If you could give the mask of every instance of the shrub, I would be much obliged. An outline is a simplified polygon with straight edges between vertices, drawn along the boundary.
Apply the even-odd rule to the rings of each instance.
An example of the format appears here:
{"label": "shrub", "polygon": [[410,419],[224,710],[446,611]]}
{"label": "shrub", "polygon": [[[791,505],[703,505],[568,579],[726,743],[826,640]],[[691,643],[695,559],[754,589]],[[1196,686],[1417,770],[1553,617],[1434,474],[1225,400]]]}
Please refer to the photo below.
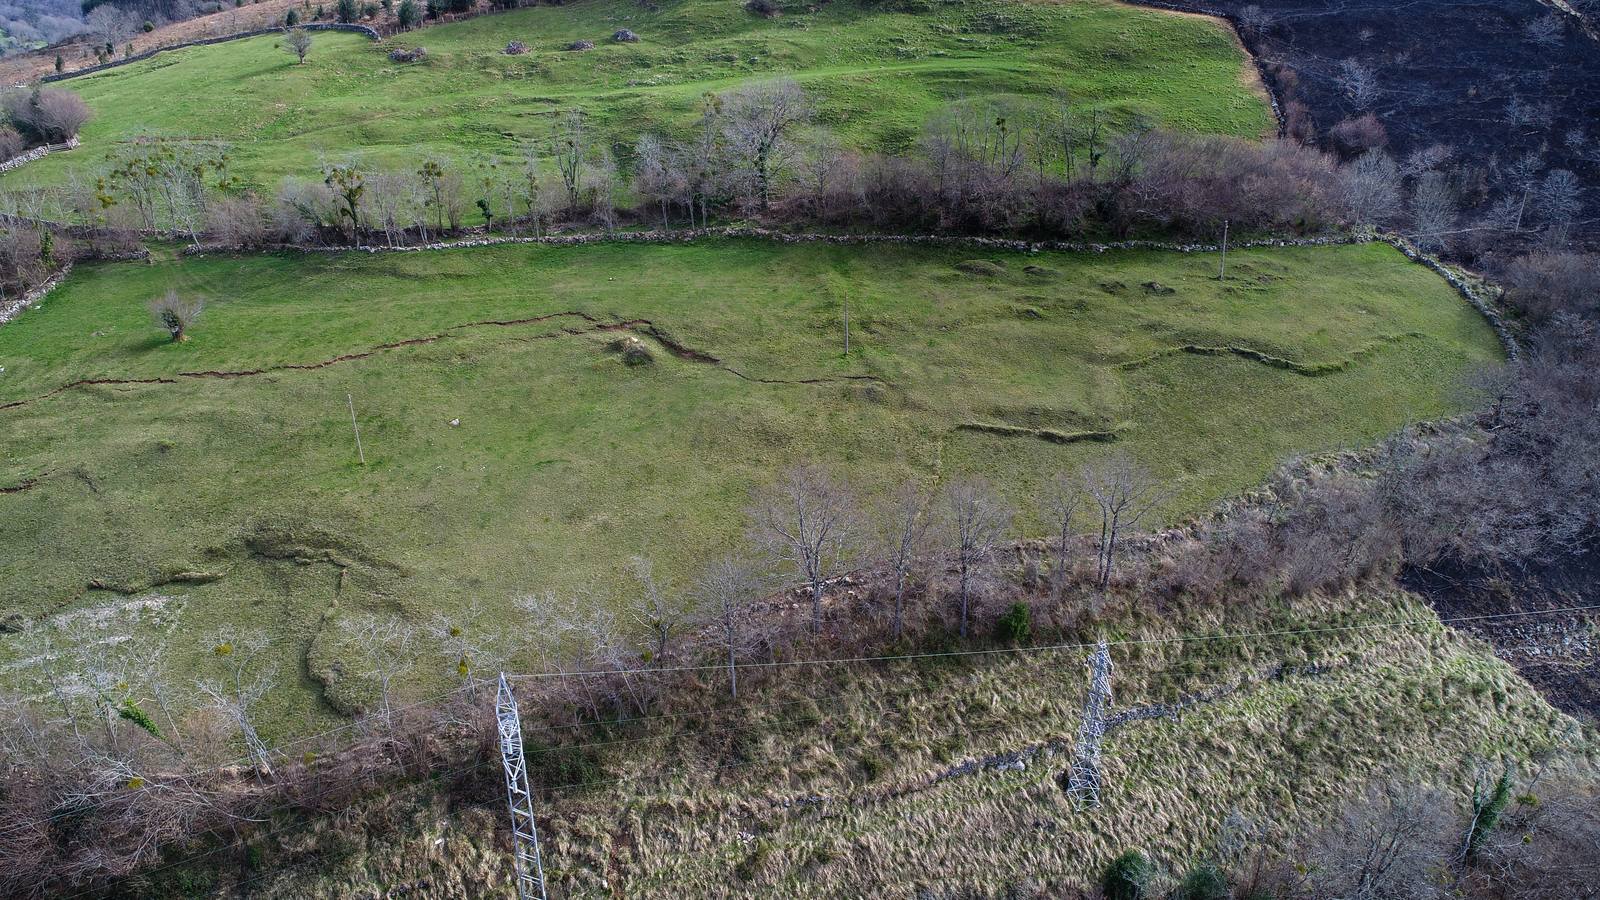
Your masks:
{"label": "shrub", "polygon": [[1185,875],[1174,895],[1174,900],[1228,900],[1229,890],[1226,878],[1216,866],[1210,863],[1196,863]]}
{"label": "shrub", "polygon": [[89,108],[78,95],[69,90],[54,88],[42,88],[31,90],[13,90],[4,96],[4,112],[15,126],[41,143],[57,143],[71,139],[91,116]]}
{"label": "shrub", "polygon": [[1023,644],[1029,640],[1031,633],[1031,610],[1025,602],[1015,602],[999,619],[997,625],[997,635],[1000,640],[1012,644]]}
{"label": "shrub", "polygon": [[1102,891],[1106,900],[1146,900],[1149,885],[1152,875],[1151,866],[1147,858],[1138,850],[1130,850],[1117,857],[1108,867],[1102,879]]}
{"label": "shrub", "polygon": [[166,294],[152,301],[148,307],[159,326],[168,332],[173,342],[180,342],[187,339],[187,332],[203,311],[204,303],[200,298],[183,298],[174,290],[169,289]]}
{"label": "shrub", "polygon": [[21,154],[25,148],[26,144],[21,134],[15,129],[8,125],[0,124],[0,160],[10,159]]}
{"label": "shrub", "polygon": [[1386,130],[1373,113],[1369,113],[1363,116],[1348,118],[1338,123],[1329,130],[1328,135],[1335,149],[1346,159],[1357,157],[1369,150],[1376,149],[1386,146],[1388,142]]}

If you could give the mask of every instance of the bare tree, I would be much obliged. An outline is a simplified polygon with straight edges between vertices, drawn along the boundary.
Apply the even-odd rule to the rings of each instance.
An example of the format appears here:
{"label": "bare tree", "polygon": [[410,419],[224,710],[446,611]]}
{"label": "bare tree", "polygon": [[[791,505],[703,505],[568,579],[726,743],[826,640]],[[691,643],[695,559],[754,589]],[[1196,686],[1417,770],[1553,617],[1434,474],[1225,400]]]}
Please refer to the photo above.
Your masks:
{"label": "bare tree", "polygon": [[555,139],[552,153],[566,189],[567,209],[576,209],[579,204],[579,194],[588,151],[584,112],[580,109],[571,109],[563,118],[560,132]]}
{"label": "bare tree", "polygon": [[269,749],[256,730],[253,709],[260,700],[276,686],[277,667],[262,660],[271,642],[260,630],[242,631],[226,628],[215,634],[210,643],[210,652],[219,675],[198,681],[198,688],[212,706],[232,723],[246,745],[259,771],[271,777],[272,770]]}
{"label": "bare tree", "polygon": [[1051,588],[1053,597],[1059,602],[1063,594],[1077,518],[1084,503],[1084,490],[1082,484],[1064,473],[1059,473],[1052,478],[1039,507],[1048,513],[1055,537],[1055,557],[1051,569]]}
{"label": "bare tree", "polygon": [[1445,173],[1437,171],[1427,171],[1419,177],[1411,198],[1412,238],[1425,249],[1436,250],[1444,247],[1459,218],[1459,209],[1456,191]]}
{"label": "bare tree", "polygon": [[734,91],[724,97],[726,116],[725,132],[730,149],[740,161],[751,181],[751,191],[760,210],[769,208],[773,182],[788,164],[791,151],[788,138],[794,128],[810,119],[812,113],[809,99],[796,81],[786,78],[749,84]]}
{"label": "bare tree", "polygon": [[1120,452],[1103,461],[1084,468],[1079,472],[1084,491],[1099,513],[1100,523],[1097,557],[1097,586],[1102,595],[1108,590],[1114,570],[1117,550],[1126,532],[1135,528],[1159,503],[1163,498],[1149,472],[1127,455]]}
{"label": "bare tree", "polygon": [[1527,40],[1535,46],[1545,50],[1553,50],[1562,44],[1564,37],[1564,24],[1557,14],[1551,13],[1533,20],[1524,27],[1524,34]]}
{"label": "bare tree", "polygon": [[1582,211],[1582,183],[1574,173],[1565,169],[1551,169],[1534,190],[1534,204],[1545,221],[1554,226],[1563,226],[1571,223]]}
{"label": "bare tree", "polygon": [[1009,506],[997,496],[986,479],[978,477],[953,482],[947,486],[945,493],[947,523],[957,577],[957,594],[959,614],[959,635],[967,637],[971,603],[986,590],[995,552],[1010,527],[1012,512]]}
{"label": "bare tree", "polygon": [[1304,852],[1314,896],[1328,900],[1351,898],[1418,900],[1443,896],[1433,876],[1450,854],[1447,844],[1448,806],[1440,795],[1412,783],[1390,782],[1375,786],[1345,807],[1339,815],[1311,838]]}
{"label": "bare tree", "polygon": [[396,616],[382,617],[362,614],[344,623],[343,630],[361,658],[361,668],[357,674],[372,681],[377,689],[381,711],[381,717],[385,727],[393,727],[395,680],[414,664],[413,648],[419,637],[417,627]]}
{"label": "bare tree", "polygon": [[897,639],[903,634],[905,600],[911,578],[928,553],[928,541],[934,518],[929,508],[930,500],[929,494],[914,482],[907,482],[895,490],[878,508],[875,515],[877,555],[880,562],[894,580],[894,594],[891,625],[891,635]]}
{"label": "bare tree", "polygon": [[1398,165],[1382,150],[1369,150],[1341,169],[1343,198],[1351,220],[1356,223],[1380,225],[1392,221],[1401,211],[1401,179]]}
{"label": "bare tree", "polygon": [[187,340],[189,329],[202,313],[204,308],[204,300],[198,297],[183,297],[175,289],[169,289],[164,295],[151,301],[147,306],[158,325],[168,332],[173,342],[179,342]]}
{"label": "bare tree", "polygon": [[1363,110],[1370,109],[1378,99],[1380,91],[1378,80],[1375,73],[1369,65],[1350,57],[1341,63],[1336,80],[1345,95],[1356,108]]}
{"label": "bare tree", "polygon": [[738,697],[738,657],[758,642],[759,636],[751,620],[751,604],[755,598],[759,581],[746,562],[730,556],[721,558],[708,567],[696,583],[693,593],[700,609],[707,619],[725,657],[731,697]]}
{"label": "bare tree", "polygon": [[643,556],[633,556],[628,565],[638,586],[636,592],[630,594],[629,615],[636,625],[646,630],[651,639],[650,655],[652,664],[663,666],[670,653],[672,640],[686,627],[688,617],[681,601],[667,592],[656,578],[651,561]]}
{"label": "bare tree", "polygon": [[825,470],[811,466],[802,466],[787,470],[776,483],[755,491],[748,509],[753,540],[775,561],[788,566],[807,586],[811,597],[814,629],[820,633],[822,626],[822,602],[826,580],[848,557],[856,525],[855,509],[848,489]]}
{"label": "bare tree", "polygon": [[285,47],[286,51],[295,55],[299,64],[303,64],[308,53],[312,46],[313,39],[310,33],[304,28],[294,28],[289,30],[285,39]]}

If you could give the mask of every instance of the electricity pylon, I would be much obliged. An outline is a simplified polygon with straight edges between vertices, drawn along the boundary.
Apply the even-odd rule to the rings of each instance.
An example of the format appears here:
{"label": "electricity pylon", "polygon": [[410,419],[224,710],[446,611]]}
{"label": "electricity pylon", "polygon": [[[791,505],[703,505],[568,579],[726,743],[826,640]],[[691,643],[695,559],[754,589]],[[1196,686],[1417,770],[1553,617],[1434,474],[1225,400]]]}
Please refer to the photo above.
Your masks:
{"label": "electricity pylon", "polygon": [[496,709],[500,742],[512,828],[515,876],[519,900],[547,900],[538,836],[524,753],[518,705],[503,671],[499,678]]}
{"label": "electricity pylon", "polygon": [[1069,768],[1067,792],[1077,808],[1082,809],[1099,805],[1101,781],[1100,764],[1100,746],[1105,730],[1105,710],[1111,703],[1110,675],[1112,666],[1106,641],[1101,639],[1087,662],[1090,673],[1090,684],[1073,758]]}

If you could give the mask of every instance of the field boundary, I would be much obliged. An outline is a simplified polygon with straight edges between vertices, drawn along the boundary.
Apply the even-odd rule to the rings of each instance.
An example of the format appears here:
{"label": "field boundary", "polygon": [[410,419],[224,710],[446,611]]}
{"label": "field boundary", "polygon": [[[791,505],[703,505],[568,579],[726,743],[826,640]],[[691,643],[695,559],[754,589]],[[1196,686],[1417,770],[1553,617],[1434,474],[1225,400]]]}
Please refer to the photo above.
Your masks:
{"label": "field boundary", "polygon": [[[507,245],[573,246],[602,243],[672,244],[721,239],[755,239],[787,244],[822,243],[837,245],[898,245],[966,248],[1017,253],[1059,252],[1074,253],[1100,253],[1134,250],[1187,253],[1219,252],[1219,244],[1134,240],[1110,242],[1032,241],[972,236],[871,234],[832,234],[808,232],[787,232],[751,226],[733,226],[717,228],[580,233],[537,237],[505,235],[405,246],[360,245],[276,245],[254,248],[228,244],[201,244],[182,247],[179,256],[273,252],[314,253],[398,253],[454,250]],[[1229,243],[1231,249],[1334,246],[1385,242],[1412,261],[1435,272],[1484,318],[1496,335],[1509,361],[1520,359],[1520,341],[1498,306],[1504,291],[1483,279],[1443,263],[1400,235],[1362,230],[1350,233],[1310,238],[1266,238]],[[0,326],[41,300],[64,279],[64,271],[17,300],[0,306]]]}
{"label": "field boundary", "polygon": [[[97,73],[125,65],[146,60],[164,52],[211,45],[277,33],[286,33],[287,28],[271,27],[188,41],[156,48],[130,57],[67,72],[56,73],[40,77],[40,83],[49,83]],[[381,40],[381,36],[377,30],[368,26],[350,23],[311,23],[297,26],[307,31],[334,31],[363,34],[373,41]]]}

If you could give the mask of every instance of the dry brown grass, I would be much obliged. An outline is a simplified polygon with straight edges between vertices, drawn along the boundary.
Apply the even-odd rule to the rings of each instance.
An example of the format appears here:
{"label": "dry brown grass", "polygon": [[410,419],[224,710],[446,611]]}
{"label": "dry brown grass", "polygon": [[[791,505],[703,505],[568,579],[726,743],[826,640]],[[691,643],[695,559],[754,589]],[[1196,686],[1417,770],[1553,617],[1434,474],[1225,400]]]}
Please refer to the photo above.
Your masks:
{"label": "dry brown grass", "polygon": [[[545,800],[547,859],[561,896],[905,896],[920,886],[960,887],[986,895],[1017,887],[1063,890],[1086,883],[1119,851],[1140,846],[1171,872],[1210,848],[1225,818],[1236,811],[1258,826],[1257,845],[1277,848],[1377,777],[1400,773],[1462,792],[1472,757],[1506,754],[1523,762],[1546,752],[1594,758],[1596,744],[1479,644],[1438,625],[1400,630],[1353,630],[1281,637],[1117,648],[1116,710],[1242,679],[1237,692],[1172,719],[1131,723],[1107,737],[1105,804],[1093,812],[1074,811],[1053,780],[1067,759],[1047,749],[1021,770],[989,771],[933,782],[931,776],[962,760],[1072,738],[1083,690],[1081,653],[1036,654],[924,664],[769,678],[746,705],[705,718],[591,737],[629,742],[602,748],[605,782],[583,791],[561,790]],[[265,897],[333,897],[408,886],[408,896],[467,897],[505,881],[498,800],[491,785],[478,806],[451,815],[440,802],[412,796],[373,803],[289,846],[268,848],[274,874],[251,885]],[[1399,596],[1287,604],[1256,629],[1393,621],[1427,615],[1415,599]],[[1231,627],[1224,621],[1154,624],[1135,633],[1146,637]],[[1327,665],[1323,673],[1264,677],[1278,663]],[[369,816],[382,808],[391,828],[374,827]],[[330,838],[341,848],[334,860],[327,857]]]}

